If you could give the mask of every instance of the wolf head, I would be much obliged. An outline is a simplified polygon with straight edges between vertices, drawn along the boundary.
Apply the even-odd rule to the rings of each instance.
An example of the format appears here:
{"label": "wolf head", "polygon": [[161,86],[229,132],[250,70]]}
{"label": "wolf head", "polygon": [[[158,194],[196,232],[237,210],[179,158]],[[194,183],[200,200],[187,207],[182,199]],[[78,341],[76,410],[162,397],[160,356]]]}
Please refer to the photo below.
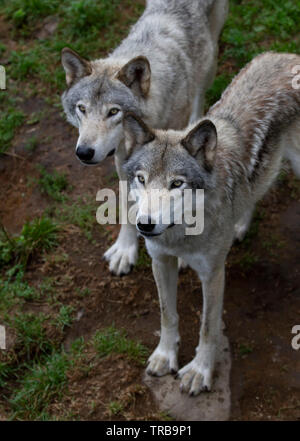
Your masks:
{"label": "wolf head", "polygon": [[[217,133],[214,124],[209,120],[204,120],[197,124],[193,129],[186,132],[153,130],[147,127],[143,121],[132,113],[127,113],[124,117],[123,123],[125,138],[125,146],[127,157],[123,167],[128,179],[131,191],[136,201],[136,225],[139,232],[146,237],[151,237],[160,235],[170,228],[181,222],[176,220],[179,211],[183,211],[182,202],[186,188],[192,190],[190,194],[195,194],[196,189],[212,190],[214,183],[215,172],[214,168],[217,145]],[[157,199],[157,192],[159,192],[160,200]]]}
{"label": "wolf head", "polygon": [[144,57],[139,56],[124,64],[106,59],[90,62],[82,58],[69,48],[64,48],[62,52],[62,62],[66,75],[67,90],[62,94],[62,102],[69,122],[79,129],[79,136],[76,148],[76,154],[81,161],[86,164],[97,164],[116,151],[123,138],[122,118],[125,111],[132,111],[140,115],[141,101],[146,100],[149,92],[151,74],[149,61]]}

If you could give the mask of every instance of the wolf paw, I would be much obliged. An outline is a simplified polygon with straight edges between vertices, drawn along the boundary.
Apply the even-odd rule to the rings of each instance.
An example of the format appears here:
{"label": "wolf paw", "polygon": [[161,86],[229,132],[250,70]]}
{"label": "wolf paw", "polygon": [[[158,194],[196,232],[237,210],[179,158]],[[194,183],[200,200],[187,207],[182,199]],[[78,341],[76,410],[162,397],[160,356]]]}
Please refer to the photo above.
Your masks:
{"label": "wolf paw", "polygon": [[109,262],[109,270],[114,274],[119,276],[124,275],[129,273],[136,262],[138,253],[138,245],[136,240],[130,244],[124,242],[118,239],[115,244],[106,251],[104,255],[105,260]]}
{"label": "wolf paw", "polygon": [[189,393],[190,396],[194,396],[198,395],[201,391],[210,391],[212,384],[212,377],[213,371],[209,366],[205,366],[193,359],[191,362],[178,371],[178,376],[181,380],[180,387],[181,392]]}
{"label": "wolf paw", "polygon": [[167,350],[162,350],[161,348],[157,347],[148,360],[148,365],[146,370],[147,374],[154,376],[161,376],[165,375],[169,373],[175,374],[178,370],[177,354],[176,350],[171,349]]}

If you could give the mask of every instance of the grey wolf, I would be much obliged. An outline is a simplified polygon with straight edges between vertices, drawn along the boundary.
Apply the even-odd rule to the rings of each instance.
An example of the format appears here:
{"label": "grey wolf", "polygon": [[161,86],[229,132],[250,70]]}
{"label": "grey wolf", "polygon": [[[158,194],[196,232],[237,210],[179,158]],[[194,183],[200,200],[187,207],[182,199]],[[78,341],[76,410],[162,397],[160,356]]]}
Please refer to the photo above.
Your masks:
{"label": "grey wolf", "polygon": [[[235,77],[220,99],[199,122],[182,131],[167,131],[151,129],[136,116],[129,114],[124,117],[125,142],[127,157],[124,166],[130,186],[138,194],[136,228],[145,239],[147,249],[152,259],[152,266],[160,300],[161,314],[161,335],[159,344],[149,359],[147,373],[159,376],[178,371],[177,355],[179,342],[178,317],[176,306],[177,278],[178,271],[177,258],[181,258],[196,271],[202,283],[203,299],[203,311],[199,342],[194,359],[178,372],[181,390],[197,396],[202,390],[211,390],[215,361],[215,355],[220,335],[225,273],[225,260],[235,238],[242,239],[247,230],[255,204],[266,192],[274,181],[280,169],[283,156],[289,160],[296,175],[300,178],[300,90],[292,87],[293,67],[300,64],[300,57],[293,54],[266,53],[257,57]],[[159,210],[144,211],[144,198],[153,188],[170,192],[187,189],[204,188],[204,229],[202,234],[195,236],[185,235],[185,225],[162,224]]]}
{"label": "grey wolf", "polygon": [[[67,90],[62,94],[62,103],[69,122],[79,129],[79,136],[76,148],[77,157],[85,164],[92,165],[103,161],[107,156],[115,154],[115,164],[120,179],[125,179],[122,169],[124,156],[122,119],[124,112],[131,111],[141,117],[150,125],[157,128],[184,128],[189,121],[194,121],[202,115],[204,94],[214,78],[218,49],[218,38],[227,15],[228,0],[148,0],[143,15],[132,28],[127,38],[107,58],[88,61],[66,47],[62,52],[62,63],[66,73]],[[138,246],[136,230],[129,223],[122,225],[118,240],[104,255],[109,262],[109,267],[112,272],[119,275],[128,273],[137,258]]]}

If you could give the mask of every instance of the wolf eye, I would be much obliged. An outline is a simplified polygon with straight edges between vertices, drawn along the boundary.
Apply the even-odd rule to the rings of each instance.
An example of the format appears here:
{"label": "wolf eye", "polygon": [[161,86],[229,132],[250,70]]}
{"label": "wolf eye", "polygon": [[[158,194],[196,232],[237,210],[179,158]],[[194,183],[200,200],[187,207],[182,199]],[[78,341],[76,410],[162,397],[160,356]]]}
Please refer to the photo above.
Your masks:
{"label": "wolf eye", "polygon": [[79,106],[78,104],[78,109],[79,109],[81,113],[85,114],[86,111],[86,107],[84,105],[80,104]]}
{"label": "wolf eye", "polygon": [[184,182],[181,180],[176,180],[172,182],[171,187],[172,188],[180,188],[183,184]]}
{"label": "wolf eye", "polygon": [[116,115],[118,112],[119,114],[120,109],[116,108],[112,108],[108,113],[108,117],[110,117]]}
{"label": "wolf eye", "polygon": [[139,182],[142,184],[146,183],[145,182],[145,180],[143,176],[142,175],[138,175],[137,177]]}

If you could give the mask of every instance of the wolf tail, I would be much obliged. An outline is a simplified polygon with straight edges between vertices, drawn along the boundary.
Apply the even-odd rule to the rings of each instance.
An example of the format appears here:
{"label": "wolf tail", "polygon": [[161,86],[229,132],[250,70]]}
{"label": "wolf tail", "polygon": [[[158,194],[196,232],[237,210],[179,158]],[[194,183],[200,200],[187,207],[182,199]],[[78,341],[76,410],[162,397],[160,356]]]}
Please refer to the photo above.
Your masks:
{"label": "wolf tail", "polygon": [[209,10],[208,16],[209,18],[209,24],[213,40],[217,43],[221,32],[227,18],[229,9],[229,0],[206,0],[207,6]]}

